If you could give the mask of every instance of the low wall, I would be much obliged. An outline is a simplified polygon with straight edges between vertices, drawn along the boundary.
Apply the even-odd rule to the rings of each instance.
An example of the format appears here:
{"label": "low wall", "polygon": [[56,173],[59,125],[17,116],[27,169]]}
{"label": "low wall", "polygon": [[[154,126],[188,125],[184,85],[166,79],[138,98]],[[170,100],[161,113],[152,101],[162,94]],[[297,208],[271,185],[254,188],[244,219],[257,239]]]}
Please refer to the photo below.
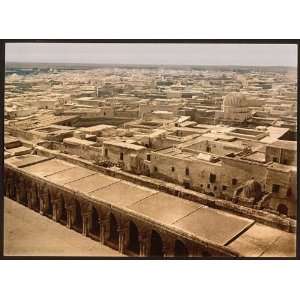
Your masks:
{"label": "low wall", "polygon": [[40,137],[28,131],[11,127],[12,126],[6,126],[5,129],[8,133],[15,137],[29,141],[36,142],[40,140]]}

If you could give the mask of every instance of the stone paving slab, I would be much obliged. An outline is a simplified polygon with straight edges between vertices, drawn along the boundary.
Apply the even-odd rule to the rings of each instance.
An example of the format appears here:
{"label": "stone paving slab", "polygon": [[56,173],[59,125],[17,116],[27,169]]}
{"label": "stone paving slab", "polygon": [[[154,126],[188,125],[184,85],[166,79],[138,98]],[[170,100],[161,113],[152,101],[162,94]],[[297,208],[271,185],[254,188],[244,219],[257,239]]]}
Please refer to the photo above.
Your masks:
{"label": "stone paving slab", "polygon": [[170,195],[159,192],[136,203],[128,207],[132,210],[139,213],[144,216],[149,217],[165,224],[171,224],[198,209],[202,205],[186,200]]}
{"label": "stone paving slab", "polygon": [[11,153],[13,155],[19,156],[29,154],[31,153],[32,149],[24,146],[18,146],[20,147],[12,148],[8,149],[7,152]]}
{"label": "stone paving slab", "polygon": [[97,173],[88,169],[76,166],[75,167],[64,170],[57,172],[54,174],[46,176],[48,180],[57,184],[63,185],[74,181]]}
{"label": "stone paving slab", "polygon": [[107,186],[117,182],[122,181],[119,179],[115,179],[117,178],[110,177],[97,173],[86,177],[78,179],[64,185],[66,187],[71,189],[75,191],[78,191],[82,193],[90,193],[99,189],[101,189]]}
{"label": "stone paving slab", "polygon": [[[32,155],[28,154],[29,155],[24,155],[20,156],[12,157],[5,159],[5,163],[7,163],[17,167],[22,168],[26,167],[26,166],[35,164],[40,163],[44,161],[48,161],[49,159],[49,158],[36,155]],[[8,151],[7,153],[9,153]]]}
{"label": "stone paving slab", "polygon": [[243,256],[250,257],[257,257],[261,256],[266,257],[294,257],[296,254],[296,239],[294,234],[286,232],[257,223],[253,225],[253,226],[237,239],[229,244],[228,247],[236,251],[240,252]]}
{"label": "stone paving slab", "polygon": [[178,221],[173,224],[176,227],[200,237],[214,242],[221,245],[226,245],[230,240],[234,238],[254,223],[254,220],[248,219],[207,207],[202,207],[194,212]]}
{"label": "stone paving slab", "polygon": [[129,206],[136,202],[145,198],[157,192],[157,191],[142,187],[129,183],[122,181],[120,181],[109,186],[98,190],[89,194],[92,197],[116,206],[125,207]]}
{"label": "stone paving slab", "polygon": [[29,173],[39,177],[45,177],[64,170],[71,169],[69,168],[74,168],[74,165],[62,161],[57,159],[52,159],[46,161],[23,168],[23,170]]}

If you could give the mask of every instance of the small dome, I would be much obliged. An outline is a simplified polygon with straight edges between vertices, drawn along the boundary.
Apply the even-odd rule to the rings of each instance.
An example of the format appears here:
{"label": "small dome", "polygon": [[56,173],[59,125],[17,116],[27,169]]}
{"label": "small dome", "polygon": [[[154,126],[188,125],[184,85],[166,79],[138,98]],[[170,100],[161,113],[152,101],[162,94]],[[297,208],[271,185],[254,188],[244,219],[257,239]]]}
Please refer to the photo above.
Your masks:
{"label": "small dome", "polygon": [[260,183],[259,183],[253,179],[251,179],[245,183],[243,191],[245,196],[248,198],[253,198],[256,200],[260,199],[262,194],[262,189]]}
{"label": "small dome", "polygon": [[248,104],[246,96],[244,94],[236,92],[234,92],[227,94],[223,99],[223,106],[227,106],[242,107],[248,106]]}

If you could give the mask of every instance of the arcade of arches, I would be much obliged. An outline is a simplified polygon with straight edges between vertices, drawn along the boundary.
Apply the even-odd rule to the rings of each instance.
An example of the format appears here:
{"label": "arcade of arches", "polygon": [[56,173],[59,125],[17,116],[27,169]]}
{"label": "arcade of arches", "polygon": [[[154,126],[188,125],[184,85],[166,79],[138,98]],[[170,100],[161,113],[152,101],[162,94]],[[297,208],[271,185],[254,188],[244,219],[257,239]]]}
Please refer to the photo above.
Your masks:
{"label": "arcade of arches", "polygon": [[24,174],[19,174],[15,169],[5,168],[5,196],[6,196],[49,218],[83,234],[84,235],[116,249],[122,253],[131,256],[170,257],[184,257],[193,256],[197,257],[208,256],[233,256],[236,254],[214,245],[212,246],[206,243],[192,240],[175,233],[170,232],[156,224],[150,224],[138,218],[100,204],[85,197],[76,196],[68,191],[58,188],[52,185],[48,182],[42,181]]}

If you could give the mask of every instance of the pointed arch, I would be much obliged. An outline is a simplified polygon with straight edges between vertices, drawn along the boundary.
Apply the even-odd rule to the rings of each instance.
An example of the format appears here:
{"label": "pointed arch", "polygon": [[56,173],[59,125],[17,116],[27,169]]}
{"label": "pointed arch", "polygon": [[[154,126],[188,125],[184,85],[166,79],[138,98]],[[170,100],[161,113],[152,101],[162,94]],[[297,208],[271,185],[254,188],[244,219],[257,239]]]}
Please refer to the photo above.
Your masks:
{"label": "pointed arch", "polygon": [[139,232],[137,227],[135,223],[131,221],[130,220],[129,227],[129,235],[128,250],[129,250],[137,254],[139,254],[140,250],[139,236]]}
{"label": "pointed arch", "polygon": [[163,257],[163,243],[161,238],[159,234],[154,230],[152,230],[151,235],[150,253],[150,256],[155,257]]}
{"label": "pointed arch", "polygon": [[177,240],[175,241],[174,250],[174,255],[177,257],[188,257],[189,255],[188,251],[186,247],[183,242],[179,241],[181,240]]}

